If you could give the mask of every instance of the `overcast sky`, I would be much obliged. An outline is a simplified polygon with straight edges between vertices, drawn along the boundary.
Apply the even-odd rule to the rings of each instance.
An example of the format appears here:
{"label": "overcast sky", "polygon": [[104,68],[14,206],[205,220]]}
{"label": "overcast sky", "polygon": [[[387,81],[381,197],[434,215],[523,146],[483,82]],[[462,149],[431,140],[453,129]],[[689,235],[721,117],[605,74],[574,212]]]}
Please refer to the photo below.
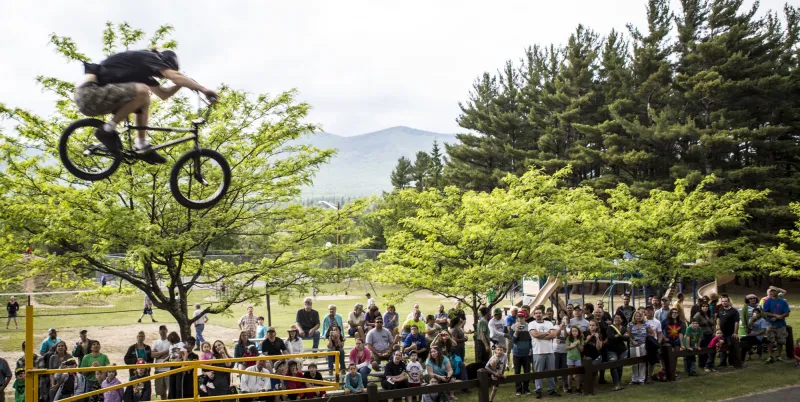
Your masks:
{"label": "overcast sky", "polygon": [[[53,96],[41,92],[33,79],[40,74],[77,82],[82,78],[82,65],[64,61],[48,43],[49,33],[73,37],[83,52],[100,61],[101,53],[101,33],[106,21],[127,22],[150,33],[162,23],[173,24],[183,71],[206,86],[215,87],[223,83],[255,93],[275,93],[295,87],[300,91],[300,98],[314,106],[310,119],[332,134],[355,135],[400,125],[442,133],[461,132],[456,122],[459,101],[465,101],[474,79],[485,71],[496,71],[508,59],[518,60],[526,47],[535,44],[564,43],[580,22],[605,36],[612,28],[623,30],[628,22],[645,29],[645,0],[475,1],[345,1],[207,1],[24,1],[0,0],[0,53],[0,102],[46,114],[53,112]],[[781,10],[785,0],[762,0],[761,10]]]}

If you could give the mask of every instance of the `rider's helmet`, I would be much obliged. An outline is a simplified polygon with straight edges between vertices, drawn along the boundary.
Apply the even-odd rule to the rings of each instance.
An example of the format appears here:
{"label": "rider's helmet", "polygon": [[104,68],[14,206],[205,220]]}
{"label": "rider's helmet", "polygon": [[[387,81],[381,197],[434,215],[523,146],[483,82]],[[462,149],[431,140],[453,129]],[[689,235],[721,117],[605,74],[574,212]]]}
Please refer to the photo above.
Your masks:
{"label": "rider's helmet", "polygon": [[179,64],[177,55],[174,51],[170,50],[165,50],[160,52],[159,53],[159,57],[168,65],[169,65],[172,70],[179,71]]}

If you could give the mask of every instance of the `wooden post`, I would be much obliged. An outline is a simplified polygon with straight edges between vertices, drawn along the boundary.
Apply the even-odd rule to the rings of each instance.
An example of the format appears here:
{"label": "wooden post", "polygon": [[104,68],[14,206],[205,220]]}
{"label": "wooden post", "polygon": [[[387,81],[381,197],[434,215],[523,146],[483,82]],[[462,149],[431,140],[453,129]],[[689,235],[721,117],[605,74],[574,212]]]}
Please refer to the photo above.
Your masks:
{"label": "wooden post", "polygon": [[735,368],[740,369],[744,366],[742,365],[741,352],[741,346],[738,337],[733,337],[731,343],[729,347],[728,359],[730,364]]}
{"label": "wooden post", "polygon": [[661,349],[663,361],[663,363],[667,381],[675,381],[675,376],[677,359],[673,357],[672,348],[668,345],[663,345]]}
{"label": "wooden post", "polygon": [[589,395],[594,395],[597,382],[597,370],[594,369],[593,364],[593,359],[585,356],[582,360],[582,366],[584,370],[583,386],[584,390],[584,394]]}
{"label": "wooden post", "polygon": [[[785,347],[786,351],[786,357],[791,361],[795,358],[793,348],[795,344],[792,328],[791,326],[787,325],[786,329],[787,331],[787,338]],[[780,350],[778,354],[780,354]]]}
{"label": "wooden post", "polygon": [[478,370],[478,402],[489,402],[489,393],[491,385],[490,384],[488,371],[482,368]]}
{"label": "wooden post", "polygon": [[25,308],[25,327],[26,331],[25,338],[25,388],[25,398],[26,402],[33,402],[37,400],[38,381],[35,382],[34,374],[30,371],[35,368],[34,366],[34,340],[33,336],[34,326],[34,309],[32,305],[32,298],[29,294],[27,297],[27,304]]}
{"label": "wooden post", "polygon": [[374,383],[370,383],[367,387],[367,391],[368,401],[371,402],[378,402],[379,398],[378,393],[378,388],[376,384]]}

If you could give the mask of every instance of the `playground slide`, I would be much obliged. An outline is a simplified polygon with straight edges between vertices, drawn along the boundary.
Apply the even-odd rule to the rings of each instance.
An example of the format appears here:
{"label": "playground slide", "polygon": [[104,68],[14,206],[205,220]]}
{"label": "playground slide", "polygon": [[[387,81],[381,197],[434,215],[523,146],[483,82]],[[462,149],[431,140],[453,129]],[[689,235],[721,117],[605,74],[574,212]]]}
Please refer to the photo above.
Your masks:
{"label": "playground slide", "polygon": [[721,275],[711,282],[707,284],[700,287],[697,291],[698,297],[702,297],[707,296],[710,298],[712,293],[719,293],[718,287],[727,283],[731,282],[735,279],[735,275]]}
{"label": "playground slide", "polygon": [[562,283],[560,277],[550,276],[544,285],[530,304],[530,306],[532,309],[539,305],[544,305],[548,301],[550,296],[554,293],[558,291]]}

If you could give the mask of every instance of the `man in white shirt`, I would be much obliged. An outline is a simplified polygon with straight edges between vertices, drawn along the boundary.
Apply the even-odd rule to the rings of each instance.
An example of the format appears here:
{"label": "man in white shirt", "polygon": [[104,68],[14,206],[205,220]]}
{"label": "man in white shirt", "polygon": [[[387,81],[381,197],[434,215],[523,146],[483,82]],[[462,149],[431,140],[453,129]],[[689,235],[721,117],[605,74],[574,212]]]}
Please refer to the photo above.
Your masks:
{"label": "man in white shirt", "polygon": [[495,308],[493,317],[488,322],[491,340],[494,345],[501,345],[506,346],[505,337],[505,333],[506,327],[504,318],[502,316],[503,312],[501,308]]}
{"label": "man in white shirt", "polygon": [[[267,391],[271,389],[270,379],[267,377],[243,374],[241,377],[240,390],[243,393],[254,393]],[[258,360],[255,365],[248,368],[244,371],[252,372],[269,373],[271,372],[266,368],[266,360]]]}
{"label": "man in white shirt", "polygon": [[414,303],[412,312],[408,314],[407,319],[407,320],[411,320],[415,315],[415,313],[419,312],[421,317],[420,307],[419,309],[419,304]]}
{"label": "man in white shirt", "polygon": [[[557,329],[551,322],[543,320],[543,312],[539,309],[534,309],[534,320],[527,325],[532,338],[534,371],[539,372],[549,370],[554,370],[554,363],[555,361],[553,340],[557,335]],[[548,385],[548,395],[553,396],[560,396],[556,389],[556,379],[552,377],[547,379]],[[542,380],[538,378],[535,382],[535,391],[538,399],[542,397]]]}
{"label": "man in white shirt", "polygon": [[[664,340],[662,328],[661,321],[655,319],[655,309],[653,305],[645,307],[645,315],[646,317],[645,326],[653,329],[659,344],[663,344],[663,340]],[[654,372],[655,367],[654,363],[647,366],[649,370],[648,376],[652,376]],[[663,367],[663,361],[662,364]]]}
{"label": "man in white shirt", "polygon": [[[154,359],[154,363],[163,363],[168,359],[170,351],[170,343],[167,339],[168,331],[166,325],[160,325],[159,330],[160,339],[152,343],[151,350],[151,355]],[[156,390],[156,394],[160,395],[162,399],[167,399],[168,389],[168,377],[162,377],[154,380]],[[157,367],[153,370],[156,374],[165,372],[170,369],[167,367]]]}

